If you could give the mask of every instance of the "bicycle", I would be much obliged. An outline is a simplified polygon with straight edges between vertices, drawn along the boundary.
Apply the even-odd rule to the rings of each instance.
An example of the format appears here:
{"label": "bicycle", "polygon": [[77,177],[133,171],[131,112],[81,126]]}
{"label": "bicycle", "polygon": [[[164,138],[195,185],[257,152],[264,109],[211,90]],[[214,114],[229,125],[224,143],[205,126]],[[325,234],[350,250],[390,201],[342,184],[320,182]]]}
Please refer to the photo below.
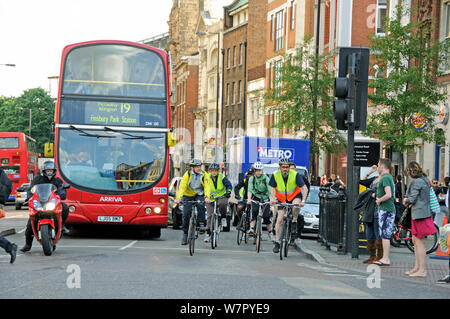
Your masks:
{"label": "bicycle", "polygon": [[263,206],[264,206],[270,203],[269,201],[265,202],[258,202],[260,201],[251,200],[252,203],[258,204],[259,208],[258,209],[258,214],[255,227],[255,240],[254,242],[256,246],[256,250],[258,254],[259,253],[261,248],[262,228],[263,214]]}
{"label": "bicycle", "polygon": [[248,211],[250,209],[249,205],[246,205],[245,209],[243,211],[242,215],[236,228],[237,230],[237,244],[240,245],[242,241],[243,238],[246,244],[247,242],[247,233],[249,229],[250,219],[249,221],[250,217]]}
{"label": "bicycle", "polygon": [[[412,241],[412,236],[411,229],[407,228],[400,224],[394,225],[393,234],[390,240],[390,244],[395,247],[401,247],[402,242],[404,242],[406,246],[410,251],[414,253],[415,249],[414,250],[414,245]],[[424,238],[424,243],[425,249],[427,254],[433,253],[438,247],[439,227],[435,224],[436,229],[436,233],[433,234]]]}
{"label": "bicycle", "polygon": [[[193,209],[191,210],[190,221],[189,219],[188,238],[188,244],[190,256],[194,256],[193,255],[195,251],[195,241],[198,237],[197,217],[198,213],[197,206],[193,204]],[[187,203],[196,204],[204,204],[204,202],[199,200],[194,200],[192,201],[185,201],[184,204],[189,204]]]}
{"label": "bicycle", "polygon": [[301,207],[297,204],[281,203],[278,203],[277,206],[283,206],[285,207],[287,211],[285,213],[283,217],[282,225],[280,235],[280,260],[283,260],[283,254],[285,258],[287,257],[288,253],[288,249],[291,236],[292,229],[293,211],[293,207]]}
{"label": "bicycle", "polygon": [[[210,239],[211,244],[211,248],[214,249],[217,247],[218,238],[223,226],[221,222],[220,222],[222,218],[227,218],[225,217],[221,217],[220,213],[218,213],[218,209],[217,204],[218,200],[225,197],[225,195],[214,199],[214,209],[211,216],[210,231],[211,236]],[[227,211],[228,209],[228,204],[227,206]]]}

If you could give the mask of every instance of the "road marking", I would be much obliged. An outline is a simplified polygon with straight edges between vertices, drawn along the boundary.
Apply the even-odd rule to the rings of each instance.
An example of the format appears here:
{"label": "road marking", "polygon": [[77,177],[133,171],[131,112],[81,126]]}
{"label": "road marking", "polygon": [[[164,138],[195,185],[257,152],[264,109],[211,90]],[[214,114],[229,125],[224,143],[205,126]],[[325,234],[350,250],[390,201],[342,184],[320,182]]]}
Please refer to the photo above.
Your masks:
{"label": "road marking", "polygon": [[23,233],[26,229],[26,227],[17,232],[17,234],[19,234]]}
{"label": "road marking", "polygon": [[124,250],[131,247],[136,243],[139,241],[136,240],[127,245],[120,248],[119,250]]}

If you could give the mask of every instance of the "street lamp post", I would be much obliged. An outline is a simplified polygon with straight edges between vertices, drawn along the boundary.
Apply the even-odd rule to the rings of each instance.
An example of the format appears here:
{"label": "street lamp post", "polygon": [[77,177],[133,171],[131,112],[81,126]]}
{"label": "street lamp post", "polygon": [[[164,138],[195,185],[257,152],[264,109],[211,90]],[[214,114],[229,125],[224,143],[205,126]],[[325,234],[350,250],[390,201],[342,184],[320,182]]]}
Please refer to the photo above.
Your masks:
{"label": "street lamp post", "polygon": [[[29,108],[17,107],[17,109],[22,110],[29,110],[29,132],[28,136],[32,137],[31,136],[32,120],[32,108]],[[37,110],[46,110],[43,108],[37,108]]]}

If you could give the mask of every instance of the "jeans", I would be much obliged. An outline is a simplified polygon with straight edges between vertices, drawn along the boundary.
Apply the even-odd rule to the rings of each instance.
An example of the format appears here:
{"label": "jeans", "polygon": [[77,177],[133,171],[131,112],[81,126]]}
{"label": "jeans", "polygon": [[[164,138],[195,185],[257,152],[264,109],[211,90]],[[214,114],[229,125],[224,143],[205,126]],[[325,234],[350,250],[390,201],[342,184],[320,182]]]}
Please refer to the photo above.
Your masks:
{"label": "jeans", "polygon": [[12,243],[8,241],[5,237],[0,237],[0,247],[4,249],[7,253],[11,253]]}
{"label": "jeans", "polygon": [[378,216],[374,217],[374,221],[371,223],[364,223],[365,229],[365,234],[367,241],[374,242],[376,241],[374,240],[381,240],[379,229]]}

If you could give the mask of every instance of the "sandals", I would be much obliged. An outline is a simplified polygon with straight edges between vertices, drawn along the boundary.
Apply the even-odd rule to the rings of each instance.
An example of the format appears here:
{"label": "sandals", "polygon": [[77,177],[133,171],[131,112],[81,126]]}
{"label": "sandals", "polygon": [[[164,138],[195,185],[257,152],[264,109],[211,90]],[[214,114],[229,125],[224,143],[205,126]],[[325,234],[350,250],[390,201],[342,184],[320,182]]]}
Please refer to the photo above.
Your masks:
{"label": "sandals", "polygon": [[380,261],[375,261],[372,263],[380,266],[390,266],[390,263],[385,263],[379,260]]}

